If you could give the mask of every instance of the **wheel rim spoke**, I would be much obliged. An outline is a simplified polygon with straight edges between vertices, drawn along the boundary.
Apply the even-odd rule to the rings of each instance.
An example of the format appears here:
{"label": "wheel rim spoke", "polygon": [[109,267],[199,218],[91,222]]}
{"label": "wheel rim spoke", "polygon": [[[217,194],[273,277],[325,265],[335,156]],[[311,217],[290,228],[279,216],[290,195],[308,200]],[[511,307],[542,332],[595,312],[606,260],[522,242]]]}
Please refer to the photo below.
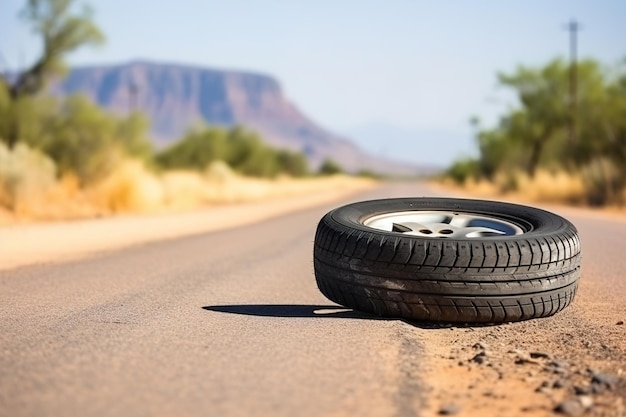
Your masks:
{"label": "wheel rim spoke", "polygon": [[483,227],[469,227],[467,228],[461,229],[459,235],[454,237],[476,238],[474,237],[485,237],[502,236],[507,234],[502,231],[494,229]]}
{"label": "wheel rim spoke", "polygon": [[436,211],[409,211],[403,212],[389,213],[373,216],[362,223],[371,228],[414,236],[436,238],[444,238],[463,239],[484,238],[524,234],[524,232],[520,226],[510,221],[498,217],[481,214],[458,212]]}

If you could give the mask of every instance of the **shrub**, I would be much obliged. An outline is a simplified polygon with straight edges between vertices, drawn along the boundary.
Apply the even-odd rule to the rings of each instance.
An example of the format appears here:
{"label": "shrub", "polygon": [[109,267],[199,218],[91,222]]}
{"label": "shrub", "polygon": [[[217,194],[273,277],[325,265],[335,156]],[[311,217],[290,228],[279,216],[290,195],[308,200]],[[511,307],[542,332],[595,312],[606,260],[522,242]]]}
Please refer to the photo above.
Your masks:
{"label": "shrub", "polygon": [[451,167],[447,170],[446,175],[454,180],[457,184],[463,184],[467,180],[471,178],[477,178],[481,171],[481,167],[480,162],[474,159],[466,158],[455,162]]}
{"label": "shrub", "polygon": [[18,143],[13,149],[9,149],[4,143],[0,142],[0,204],[10,209],[15,210],[25,206],[34,201],[43,202],[48,191],[56,183],[56,166],[50,158],[38,151],[33,149],[22,143]]}
{"label": "shrub", "polygon": [[325,159],[317,172],[321,175],[334,175],[339,174],[343,172],[343,170],[339,164],[334,161],[330,159]]}
{"label": "shrub", "polygon": [[166,169],[192,169],[203,172],[214,161],[223,161],[238,173],[249,176],[264,177],[272,178],[282,173],[298,177],[308,174],[308,166],[306,158],[303,154],[286,150],[277,150],[266,145],[258,134],[238,126],[227,130],[221,128],[211,127],[187,133],[183,139],[156,155],[156,161],[159,166]]}

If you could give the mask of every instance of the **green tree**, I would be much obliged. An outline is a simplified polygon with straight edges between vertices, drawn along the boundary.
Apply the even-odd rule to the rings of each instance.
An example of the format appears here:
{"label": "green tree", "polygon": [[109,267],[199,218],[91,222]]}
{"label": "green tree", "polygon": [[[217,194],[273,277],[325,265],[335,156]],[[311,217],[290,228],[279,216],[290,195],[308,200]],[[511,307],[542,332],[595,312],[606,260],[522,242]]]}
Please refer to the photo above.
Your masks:
{"label": "green tree", "polygon": [[287,150],[278,150],[276,154],[279,169],[280,173],[284,173],[293,177],[302,177],[309,174],[308,162],[304,154]]}
{"label": "green tree", "polygon": [[114,148],[113,138],[114,124],[107,116],[84,98],[79,96],[69,98],[61,105],[60,110],[62,116],[55,119],[49,131],[49,137],[43,141],[43,150],[56,161],[58,167],[61,172],[75,172],[83,184],[94,181],[109,172],[112,168],[118,149]]}
{"label": "green tree", "polygon": [[257,133],[247,130],[239,125],[227,130],[215,127],[209,127],[202,130],[190,132],[181,140],[158,154],[156,158],[158,165],[164,168],[188,168],[203,171],[212,161],[221,160],[228,164],[234,170],[244,175],[262,177],[274,177],[281,173],[298,177],[308,174],[308,166],[306,158],[303,154],[286,150],[279,150],[269,147]]}
{"label": "green tree", "polygon": [[99,179],[113,170],[121,158],[128,155],[146,159],[152,155],[152,149],[150,143],[146,137],[147,121],[141,114],[133,114],[126,118],[118,118],[107,113],[84,96],[71,96],[66,99],[58,106],[58,110],[46,125],[47,133],[43,140],[39,139],[39,146],[55,160],[60,172],[72,172],[76,174],[84,185]]}
{"label": "green tree", "polygon": [[75,0],[28,0],[21,16],[31,28],[34,33],[41,38],[42,46],[42,54],[31,66],[20,72],[14,82],[10,82],[6,76],[0,76],[0,90],[4,90],[8,95],[12,109],[11,116],[8,120],[4,139],[11,148],[21,137],[20,125],[17,120],[21,113],[21,105],[24,97],[33,96],[42,91],[47,80],[54,75],[58,75],[64,70],[63,56],[85,45],[102,43],[105,38],[97,26],[93,23],[91,11],[88,7],[84,7],[81,12],[75,13],[72,6]]}
{"label": "green tree", "polygon": [[321,175],[334,175],[342,173],[343,171],[342,167],[336,162],[330,159],[325,159],[317,172]]}
{"label": "green tree", "polygon": [[224,129],[213,127],[202,130],[192,131],[186,134],[183,139],[161,152],[156,157],[156,161],[161,167],[170,169],[175,168],[189,168],[203,171],[210,162],[217,160],[225,160],[227,155],[227,133]]}
{"label": "green tree", "polygon": [[499,83],[514,90],[520,103],[521,108],[504,117],[500,127],[510,143],[514,145],[518,143],[529,152],[526,168],[529,175],[534,175],[536,169],[539,164],[544,151],[549,141],[559,134],[563,134],[563,129],[567,126],[568,116],[568,66],[560,60],[555,60],[539,70],[520,66],[514,74],[499,74]]}
{"label": "green tree", "polygon": [[[557,59],[540,68],[519,67],[512,74],[502,74],[498,76],[500,84],[512,90],[517,98],[518,104],[503,115],[495,127],[484,129],[474,122],[480,155],[476,165],[467,161],[455,165],[448,173],[458,180],[478,167],[478,174],[491,179],[497,172],[523,169],[532,177],[538,167],[554,170],[562,170],[581,175],[585,182],[589,201],[598,204],[613,202],[621,203],[626,185],[626,62],[620,67],[609,71],[594,60],[587,59],[578,63],[578,93],[575,114],[570,106],[569,87],[569,66]],[[568,132],[574,120],[577,133],[572,137]]]}

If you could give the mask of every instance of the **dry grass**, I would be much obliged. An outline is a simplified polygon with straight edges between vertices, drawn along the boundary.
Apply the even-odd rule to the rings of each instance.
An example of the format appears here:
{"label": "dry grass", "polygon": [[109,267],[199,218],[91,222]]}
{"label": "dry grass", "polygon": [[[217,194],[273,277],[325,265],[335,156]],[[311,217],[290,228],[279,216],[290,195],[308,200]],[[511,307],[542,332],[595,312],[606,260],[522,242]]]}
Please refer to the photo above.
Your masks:
{"label": "dry grass", "polygon": [[542,170],[538,170],[533,178],[524,173],[518,173],[516,177],[517,185],[517,189],[513,194],[518,196],[526,200],[541,202],[578,204],[585,201],[585,185],[583,179],[580,175],[574,175],[563,172],[551,172]]}
{"label": "dry grass", "polygon": [[[13,192],[11,206],[0,204],[0,225],[17,221],[67,219],[104,216],[120,213],[142,213],[186,210],[204,206],[246,202],[324,192],[330,190],[359,188],[372,184],[371,180],[342,176],[298,179],[282,177],[273,180],[243,177],[233,172],[226,164],[218,163],[209,166],[204,173],[189,171],[170,171],[159,174],[152,173],[140,161],[126,160],[110,176],[87,188],[80,188],[76,177],[70,175],[57,180],[49,181],[25,198]],[[0,195],[5,192],[0,182]]]}
{"label": "dry grass", "polygon": [[[591,186],[584,170],[574,174],[563,171],[538,170],[533,177],[521,171],[509,172],[501,172],[495,175],[492,181],[470,178],[461,185],[462,190],[478,197],[490,198],[499,197],[520,201],[554,203],[574,205],[588,205]],[[455,182],[449,179],[444,179],[441,184],[449,188],[460,187]],[[626,200],[626,188],[623,192],[624,200]]]}

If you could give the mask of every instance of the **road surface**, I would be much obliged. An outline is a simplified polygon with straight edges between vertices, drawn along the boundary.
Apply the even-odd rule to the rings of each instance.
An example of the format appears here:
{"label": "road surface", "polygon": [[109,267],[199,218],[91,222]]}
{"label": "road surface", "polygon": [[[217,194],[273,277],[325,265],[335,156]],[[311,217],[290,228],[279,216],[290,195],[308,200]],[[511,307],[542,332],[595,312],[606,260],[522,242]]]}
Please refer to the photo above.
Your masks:
{"label": "road surface", "polygon": [[[497,326],[473,327],[448,327],[381,319],[340,308],[324,298],[315,287],[312,262],[312,247],[316,224],[323,214],[344,201],[285,215],[244,227],[143,245],[64,264],[22,267],[0,272],[0,416],[389,416],[434,415],[445,412],[473,415],[551,415],[553,409],[569,399],[580,400],[573,386],[590,387],[595,372],[611,378],[603,389],[583,395],[588,415],[617,415],[624,411],[626,348],[626,318],[626,221],[573,210],[561,212],[578,226],[583,244],[583,276],[575,304],[553,318]],[[432,190],[421,184],[390,184],[354,197],[351,201],[384,197],[434,195]],[[480,365],[471,359],[485,349],[488,360]],[[541,352],[547,355],[526,361],[524,352]],[[563,365],[554,371],[554,360]]]}

